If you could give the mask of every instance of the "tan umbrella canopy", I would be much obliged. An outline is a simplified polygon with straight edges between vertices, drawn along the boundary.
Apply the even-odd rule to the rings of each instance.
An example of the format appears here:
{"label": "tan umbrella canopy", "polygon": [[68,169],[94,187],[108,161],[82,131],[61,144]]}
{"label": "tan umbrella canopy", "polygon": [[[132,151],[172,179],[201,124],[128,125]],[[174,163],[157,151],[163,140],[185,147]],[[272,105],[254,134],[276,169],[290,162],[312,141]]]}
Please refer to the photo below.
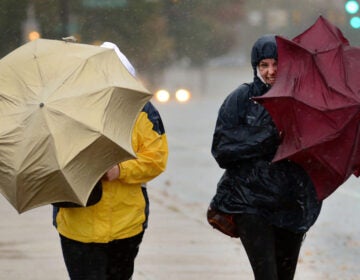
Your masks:
{"label": "tan umbrella canopy", "polygon": [[0,191],[19,213],[46,204],[63,201],[73,202],[81,205],[85,205],[93,187],[105,172],[114,164],[134,157],[131,142],[131,132],[137,116],[151,95],[143,85],[130,74],[118,58],[114,50],[90,45],[43,39],[39,39],[20,47],[0,60]]}

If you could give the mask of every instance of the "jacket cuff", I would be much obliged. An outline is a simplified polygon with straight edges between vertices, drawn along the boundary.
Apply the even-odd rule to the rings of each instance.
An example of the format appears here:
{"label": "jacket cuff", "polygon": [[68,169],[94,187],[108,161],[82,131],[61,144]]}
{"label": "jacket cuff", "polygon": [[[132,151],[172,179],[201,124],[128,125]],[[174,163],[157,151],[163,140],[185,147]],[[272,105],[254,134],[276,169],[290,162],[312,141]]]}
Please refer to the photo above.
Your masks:
{"label": "jacket cuff", "polygon": [[119,171],[120,174],[118,179],[122,180],[123,179],[126,177],[127,170],[124,163],[120,163],[119,165],[119,169],[120,173]]}

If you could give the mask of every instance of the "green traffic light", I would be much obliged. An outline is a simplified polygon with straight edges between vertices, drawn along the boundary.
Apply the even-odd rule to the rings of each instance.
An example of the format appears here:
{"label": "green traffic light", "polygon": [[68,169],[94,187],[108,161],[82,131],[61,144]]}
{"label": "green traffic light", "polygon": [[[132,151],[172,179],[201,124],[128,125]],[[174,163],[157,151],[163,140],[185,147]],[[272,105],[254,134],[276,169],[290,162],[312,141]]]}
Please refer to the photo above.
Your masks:
{"label": "green traffic light", "polygon": [[358,12],[359,10],[359,3],[357,1],[353,0],[350,0],[346,2],[345,7],[346,12],[350,14],[354,14]]}
{"label": "green traffic light", "polygon": [[359,29],[360,27],[360,17],[359,17],[355,16],[357,17],[352,17],[350,20],[350,24],[352,28],[357,29]]}

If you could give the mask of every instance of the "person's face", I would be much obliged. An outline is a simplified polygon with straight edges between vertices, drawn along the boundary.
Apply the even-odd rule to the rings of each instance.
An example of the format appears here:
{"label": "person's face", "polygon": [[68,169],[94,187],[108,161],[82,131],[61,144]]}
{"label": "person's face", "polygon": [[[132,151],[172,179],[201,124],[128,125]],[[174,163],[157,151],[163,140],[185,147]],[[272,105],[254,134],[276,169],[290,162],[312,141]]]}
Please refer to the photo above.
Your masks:
{"label": "person's face", "polygon": [[267,84],[273,85],[275,83],[277,71],[277,60],[276,60],[272,58],[267,58],[269,59],[264,59],[260,61],[258,66],[259,72],[259,74]]}

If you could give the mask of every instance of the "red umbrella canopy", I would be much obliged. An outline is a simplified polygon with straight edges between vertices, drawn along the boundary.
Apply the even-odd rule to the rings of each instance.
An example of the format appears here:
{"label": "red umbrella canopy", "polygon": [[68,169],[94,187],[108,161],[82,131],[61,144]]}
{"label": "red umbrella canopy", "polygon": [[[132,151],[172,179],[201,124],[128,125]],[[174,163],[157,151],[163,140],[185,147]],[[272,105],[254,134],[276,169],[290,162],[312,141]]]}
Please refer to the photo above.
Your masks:
{"label": "red umbrella canopy", "polygon": [[313,25],[301,34],[291,40],[281,37],[277,37],[278,53],[278,68],[277,81],[269,92],[263,96],[256,98],[270,113],[278,129],[283,134],[283,140],[275,156],[274,161],[289,159],[302,165],[312,179],[320,200],[326,198],[353,174],[358,175],[360,171],[360,132],[359,128],[360,112],[360,80],[357,74],[360,68],[360,49],[349,45],[348,41],[338,28],[321,16]]}

